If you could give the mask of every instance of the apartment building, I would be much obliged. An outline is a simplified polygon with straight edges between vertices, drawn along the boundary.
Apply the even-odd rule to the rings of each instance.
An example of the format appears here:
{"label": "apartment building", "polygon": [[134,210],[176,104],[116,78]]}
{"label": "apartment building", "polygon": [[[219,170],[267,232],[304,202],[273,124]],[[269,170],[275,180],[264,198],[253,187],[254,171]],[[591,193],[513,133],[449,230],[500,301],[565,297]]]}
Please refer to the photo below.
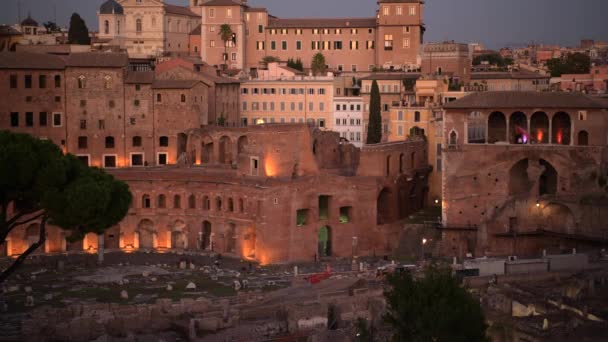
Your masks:
{"label": "apartment building", "polygon": [[[377,67],[389,69],[407,69],[418,64],[418,56],[425,28],[422,21],[423,1],[417,0],[379,0],[377,15],[366,18],[306,18],[290,19],[273,17],[266,8],[250,8],[245,0],[213,0],[202,3],[198,2],[202,9],[201,44],[201,58],[212,65],[225,65],[233,69],[258,69],[263,56],[275,56],[284,61],[290,58],[300,57],[307,68],[315,53],[323,53],[329,67],[335,70],[356,72],[369,71]],[[219,31],[222,24],[229,24],[234,34],[231,40],[225,42],[220,39]]]}
{"label": "apartment building", "polygon": [[333,131],[338,132],[341,138],[360,148],[365,144],[366,138],[364,134],[363,111],[363,99],[360,97],[334,97],[333,127]]}
{"label": "apartment building", "polygon": [[270,63],[267,70],[261,70],[258,78],[241,82],[241,125],[272,123],[307,123],[321,128],[332,129],[334,79],[332,75],[326,76],[306,76],[292,69],[274,63]]}

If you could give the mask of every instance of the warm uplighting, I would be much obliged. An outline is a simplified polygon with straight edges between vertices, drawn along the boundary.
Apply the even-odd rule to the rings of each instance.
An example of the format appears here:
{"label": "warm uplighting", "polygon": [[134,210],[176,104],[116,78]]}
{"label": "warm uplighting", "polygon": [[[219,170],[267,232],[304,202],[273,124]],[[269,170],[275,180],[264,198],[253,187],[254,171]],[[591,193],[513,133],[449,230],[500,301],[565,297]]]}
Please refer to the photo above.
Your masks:
{"label": "warm uplighting", "polygon": [[258,125],[264,124],[265,122],[264,120],[260,118],[261,119],[256,119],[255,124]]}
{"label": "warm uplighting", "polygon": [[543,141],[544,134],[543,131],[539,129],[538,131],[537,129],[537,133],[536,136],[537,140],[539,143]]}
{"label": "warm uplighting", "polygon": [[268,177],[273,177],[277,175],[277,167],[276,162],[270,155],[266,155],[268,156],[265,156],[264,161],[265,172]]}
{"label": "warm uplighting", "polygon": [[422,239],[422,244],[425,245],[426,244],[428,240],[425,238]]}
{"label": "warm uplighting", "polygon": [[538,200],[536,203],[536,207],[539,208],[540,208],[540,203]]}
{"label": "warm uplighting", "polygon": [[556,138],[558,144],[562,144],[563,138],[563,132],[560,128],[557,133]]}
{"label": "warm uplighting", "polygon": [[437,206],[440,202],[439,201],[439,200],[440,199],[435,199],[434,202]]}

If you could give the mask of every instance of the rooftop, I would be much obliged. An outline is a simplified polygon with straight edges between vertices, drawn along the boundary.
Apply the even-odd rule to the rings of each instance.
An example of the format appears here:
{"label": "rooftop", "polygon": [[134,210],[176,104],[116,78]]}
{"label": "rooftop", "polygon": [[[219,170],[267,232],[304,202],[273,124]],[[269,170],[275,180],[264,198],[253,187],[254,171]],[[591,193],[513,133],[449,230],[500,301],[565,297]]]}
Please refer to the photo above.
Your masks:
{"label": "rooftop", "polygon": [[197,14],[193,12],[187,7],[174,5],[164,4],[164,8],[167,13],[187,16],[196,17],[200,19],[200,15]]}
{"label": "rooftop", "polygon": [[512,108],[558,108],[595,109],[602,109],[607,107],[597,100],[580,93],[546,92],[522,91],[494,91],[490,92],[482,92],[474,93],[457,100],[444,105],[444,109],[489,109]]}
{"label": "rooftop", "polygon": [[124,14],[124,10],[122,6],[114,0],[108,0],[102,4],[99,9],[99,13],[102,14]]}
{"label": "rooftop", "polygon": [[86,53],[73,53],[68,56],[65,64],[70,67],[107,67],[118,68],[127,66],[129,62],[128,55],[125,53],[111,53],[90,52]]}
{"label": "rooftop", "polygon": [[0,69],[40,69],[49,70],[64,69],[66,65],[64,59],[58,56],[47,54],[24,52],[2,52],[0,55]]}
{"label": "rooftop", "polygon": [[419,73],[408,73],[395,72],[391,73],[374,73],[366,77],[361,78],[360,80],[399,80],[412,79],[416,80],[420,78],[421,74]]}
{"label": "rooftop", "polygon": [[497,79],[536,79],[543,78],[547,79],[551,78],[550,75],[544,75],[537,73],[524,70],[519,71],[509,72],[474,72],[470,75],[472,80]]}
{"label": "rooftop", "polygon": [[154,80],[152,83],[152,88],[155,89],[191,89],[197,84],[202,82],[198,80]]}
{"label": "rooftop", "polygon": [[271,28],[371,28],[376,26],[376,18],[299,18],[287,19],[275,18],[269,20],[268,27]]}

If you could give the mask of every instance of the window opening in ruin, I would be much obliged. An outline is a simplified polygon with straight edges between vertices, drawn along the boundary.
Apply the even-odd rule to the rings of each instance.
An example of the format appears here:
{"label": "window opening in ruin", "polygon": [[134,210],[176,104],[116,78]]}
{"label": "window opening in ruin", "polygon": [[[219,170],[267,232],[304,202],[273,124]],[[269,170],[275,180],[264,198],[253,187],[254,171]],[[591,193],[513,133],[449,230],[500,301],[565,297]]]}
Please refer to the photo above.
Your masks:
{"label": "window opening in ruin", "polygon": [[113,168],[117,167],[117,163],[116,162],[117,156],[115,155],[104,155],[104,160],[103,158],[104,164],[103,166],[106,168]]}
{"label": "window opening in ruin", "polygon": [[243,199],[239,199],[238,201],[239,209],[240,213],[243,213],[245,209],[244,207],[244,203]]}
{"label": "window opening in ruin", "polygon": [[530,122],[530,142],[533,144],[545,144],[549,143],[549,120],[547,114],[543,112],[537,112],[532,115]]}
{"label": "window opening in ruin", "polygon": [[553,166],[542,158],[539,162],[541,166],[544,166],[545,170],[541,175],[539,179],[539,196],[548,195],[555,195],[557,192],[557,186],[558,176],[557,172]]}
{"label": "window opening in ruin", "polygon": [[256,157],[252,157],[250,160],[250,174],[253,176],[258,176],[259,168],[259,159]]}
{"label": "window opening in ruin", "polygon": [[332,252],[331,247],[331,228],[328,226],[324,226],[319,229],[318,236],[318,257],[326,257],[331,256]]}
{"label": "window opening in ruin", "polygon": [[166,136],[163,136],[159,137],[159,146],[162,147],[168,147],[169,145],[169,138]]}
{"label": "window opening in ruin", "polygon": [[167,161],[168,157],[167,153],[158,153],[158,165],[167,165]]}
{"label": "window opening in ruin", "polygon": [[589,143],[589,136],[587,131],[586,131],[583,130],[578,133],[577,145],[582,146],[587,146]]}
{"label": "window opening in ruin", "polygon": [[552,123],[552,144],[566,145],[570,145],[571,141],[571,123],[570,114],[563,112],[558,112],[553,116]]}
{"label": "window opening in ruin", "polygon": [[380,193],[378,197],[377,202],[376,214],[377,224],[380,225],[390,222],[391,217],[390,216],[391,209],[390,200],[390,191],[385,187]]}
{"label": "window opening in ruin", "polygon": [[143,154],[139,153],[134,153],[132,154],[131,155],[131,166],[133,167],[140,166],[144,166],[144,158]]}
{"label": "window opening in ruin", "polygon": [[467,124],[468,142],[470,144],[481,144],[485,143],[486,131],[486,123],[483,116],[482,112],[471,112],[468,116]]}
{"label": "window opening in ruin", "polygon": [[210,210],[211,206],[209,197],[208,196],[204,196],[203,199],[203,209],[206,210]]}
{"label": "window opening in ruin", "polygon": [[228,211],[230,212],[234,212],[234,203],[232,198],[229,198],[228,201]]}
{"label": "window opening in ruin", "polygon": [[455,147],[457,144],[457,135],[456,131],[452,130],[449,135],[449,146]]}
{"label": "window opening in ruin", "polygon": [[207,250],[212,250],[212,243],[211,239],[212,231],[212,226],[210,222],[204,220],[203,225],[201,243],[201,245],[202,249]]}
{"label": "window opening in ruin", "polygon": [[340,207],[340,215],[339,219],[340,223],[348,223],[351,221],[352,207],[350,206],[346,206],[344,207]]}
{"label": "window opening in ruin", "polygon": [[528,144],[529,140],[528,124],[526,115],[522,112],[516,112],[511,115],[509,122],[509,143],[514,144]]}
{"label": "window opening in ruin", "polygon": [[222,209],[222,201],[221,197],[216,197],[216,211],[221,211]]}
{"label": "window opening in ruin", "polygon": [[195,209],[196,207],[196,197],[194,195],[190,195],[188,199],[188,205],[189,209]]}
{"label": "window opening in ruin", "polygon": [[179,195],[174,195],[174,208],[176,209],[180,209],[181,207],[181,196]]}
{"label": "window opening in ruin", "polygon": [[488,144],[494,144],[500,142],[506,142],[507,131],[506,120],[505,115],[501,112],[494,112],[489,115],[488,121]]}
{"label": "window opening in ruin", "polygon": [[157,201],[157,208],[166,208],[166,196],[162,194],[158,196]]}
{"label": "window opening in ruin", "polygon": [[318,199],[319,215],[319,220],[324,220],[329,218],[329,216],[330,196],[325,195],[321,195]]}
{"label": "window opening in ruin", "polygon": [[296,226],[300,227],[303,226],[307,225],[307,221],[309,209],[298,209],[296,213]]}
{"label": "window opening in ruin", "polygon": [[151,203],[150,196],[146,194],[142,196],[142,208],[149,208],[151,207]]}

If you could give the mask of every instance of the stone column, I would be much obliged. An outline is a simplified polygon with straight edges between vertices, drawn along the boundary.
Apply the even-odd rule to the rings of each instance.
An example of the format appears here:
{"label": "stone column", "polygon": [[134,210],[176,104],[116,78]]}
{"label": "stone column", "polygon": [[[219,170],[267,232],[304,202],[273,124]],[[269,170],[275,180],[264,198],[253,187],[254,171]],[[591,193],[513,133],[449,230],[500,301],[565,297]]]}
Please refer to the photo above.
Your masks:
{"label": "stone column", "polygon": [[548,144],[552,144],[552,117],[548,117],[549,126],[548,139]]}
{"label": "stone column", "polygon": [[104,234],[99,234],[98,237],[98,260],[98,264],[102,264],[104,260]]}

